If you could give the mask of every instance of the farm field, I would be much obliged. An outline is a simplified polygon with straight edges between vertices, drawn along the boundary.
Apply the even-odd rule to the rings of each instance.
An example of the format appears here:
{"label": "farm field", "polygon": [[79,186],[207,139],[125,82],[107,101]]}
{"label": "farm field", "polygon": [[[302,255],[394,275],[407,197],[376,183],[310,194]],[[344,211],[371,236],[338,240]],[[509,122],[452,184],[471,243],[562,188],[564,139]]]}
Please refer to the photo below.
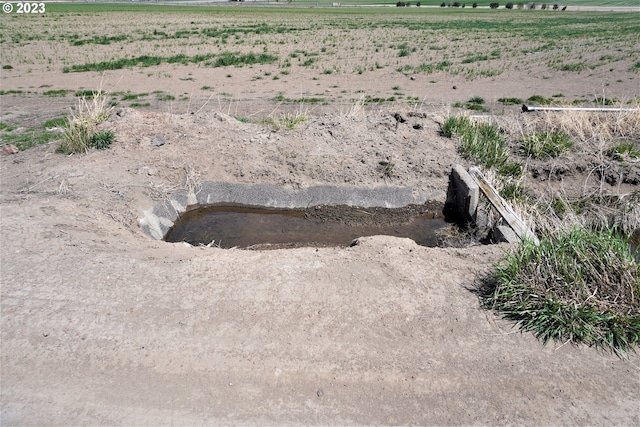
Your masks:
{"label": "farm field", "polygon": [[[37,15],[2,14],[0,24],[0,145],[11,144],[20,152],[0,156],[0,241],[1,425],[66,425],[375,424],[379,425],[518,424],[640,425],[640,359],[636,353],[621,355],[569,339],[544,344],[530,332],[519,332],[496,312],[481,308],[478,285],[513,246],[479,244],[478,237],[451,227],[438,248],[421,247],[409,239],[380,236],[361,238],[352,247],[308,247],[259,251],[197,247],[154,240],[142,231],[145,214],[183,190],[195,196],[206,182],[268,184],[292,192],[314,186],[409,189],[431,201],[444,204],[452,165],[479,165],[524,216],[527,202],[550,218],[608,220],[631,232],[638,227],[640,192],[640,14],[602,11],[490,10],[486,1],[476,8],[186,6],[129,4],[46,4],[46,13]],[[84,153],[70,150],[67,119],[95,112],[104,113],[94,130],[103,137]],[[463,130],[474,129],[473,120],[488,124],[502,145],[492,159],[486,152],[471,154]],[[630,111],[597,115],[521,113],[522,103],[532,106],[615,107]],[[580,2],[583,5],[628,7],[630,2]],[[550,148],[541,144],[548,135],[567,137]],[[539,234],[550,225],[535,222]]]}
{"label": "farm field", "polygon": [[182,113],[207,101],[234,114],[263,118],[275,108],[301,108],[321,111],[345,109],[362,98],[371,103],[435,106],[465,102],[472,96],[481,96],[500,112],[499,98],[528,98],[536,94],[559,102],[585,104],[602,97],[625,102],[638,98],[638,15],[631,13],[557,13],[548,11],[424,10],[398,11],[394,9],[361,11],[325,9],[282,10],[214,7],[162,12],[131,12],[90,13],[47,13],[39,17],[13,15],[3,16],[2,100],[6,106],[4,122],[19,119],[21,100],[47,99],[34,103],[54,116],[74,104],[74,94],[95,89],[101,81],[119,105]]}

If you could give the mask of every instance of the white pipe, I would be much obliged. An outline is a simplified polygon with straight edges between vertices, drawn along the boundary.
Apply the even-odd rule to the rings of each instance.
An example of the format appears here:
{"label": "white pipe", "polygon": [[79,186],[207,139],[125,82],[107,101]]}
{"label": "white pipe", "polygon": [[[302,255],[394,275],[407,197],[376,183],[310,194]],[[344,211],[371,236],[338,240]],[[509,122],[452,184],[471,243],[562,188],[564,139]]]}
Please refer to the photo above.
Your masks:
{"label": "white pipe", "polygon": [[602,112],[633,112],[640,111],[640,109],[636,108],[615,108],[593,107],[533,107],[529,107],[524,104],[522,106],[522,112],[552,111],[579,111]]}

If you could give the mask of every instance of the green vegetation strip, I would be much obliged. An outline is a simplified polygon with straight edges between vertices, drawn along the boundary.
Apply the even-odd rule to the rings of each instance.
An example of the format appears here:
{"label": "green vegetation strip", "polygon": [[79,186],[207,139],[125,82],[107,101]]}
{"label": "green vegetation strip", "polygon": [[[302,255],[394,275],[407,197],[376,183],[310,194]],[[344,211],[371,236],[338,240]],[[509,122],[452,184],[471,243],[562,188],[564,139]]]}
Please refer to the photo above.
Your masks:
{"label": "green vegetation strip", "polygon": [[152,56],[145,55],[134,58],[126,58],[110,61],[68,66],[63,68],[63,73],[78,72],[114,70],[131,67],[149,67],[159,65],[163,63],[177,63],[186,65],[190,63],[200,63],[204,62],[206,66],[218,67],[231,66],[241,67],[245,65],[273,63],[279,59],[275,56],[266,54],[224,52],[218,55],[214,54],[209,54],[190,56],[182,54],[168,57]]}
{"label": "green vegetation strip", "polygon": [[514,253],[508,253],[501,263],[496,266],[496,272],[485,280],[482,290],[483,305],[500,313],[507,319],[515,321],[519,329],[532,332],[546,344],[551,340],[585,344],[620,353],[632,350],[640,343],[640,264],[632,252],[626,238],[611,230],[596,231],[579,228],[557,234],[557,236],[541,239],[539,247],[528,240],[520,244]]}

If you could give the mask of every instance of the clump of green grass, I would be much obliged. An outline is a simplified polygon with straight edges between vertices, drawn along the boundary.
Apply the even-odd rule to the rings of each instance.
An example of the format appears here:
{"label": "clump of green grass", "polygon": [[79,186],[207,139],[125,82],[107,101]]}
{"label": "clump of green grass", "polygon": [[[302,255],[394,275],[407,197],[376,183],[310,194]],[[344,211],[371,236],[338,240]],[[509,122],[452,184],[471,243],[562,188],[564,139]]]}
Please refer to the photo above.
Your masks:
{"label": "clump of green grass", "polygon": [[[14,134],[10,133],[0,135],[0,142],[3,144],[14,144],[21,152],[35,146],[46,144],[60,137],[60,135],[55,133],[49,132],[43,129],[37,129],[27,129],[19,133]],[[11,133],[15,128],[9,127],[4,130]]]}
{"label": "clump of green grass", "polygon": [[461,143],[460,150],[463,157],[480,163],[485,167],[490,168],[503,165],[507,161],[506,141],[500,132],[497,126],[485,123],[478,123],[472,122],[467,116],[452,116],[447,119],[442,126],[442,131],[445,136],[449,137],[458,136]]}
{"label": "clump of green grass", "polygon": [[294,129],[298,124],[308,120],[310,118],[305,114],[299,113],[291,114],[293,113],[288,113],[273,117],[269,117],[263,121],[269,125],[275,130],[279,130],[283,128],[288,129]]}
{"label": "clump of green grass", "polygon": [[93,93],[93,97],[89,100],[84,96],[79,99],[76,109],[67,119],[67,128],[62,142],[57,151],[64,154],[81,153],[86,152],[91,148],[95,148],[102,149],[108,147],[114,139],[114,135],[112,131],[99,131],[96,129],[97,125],[108,119],[111,110],[108,103],[109,96],[100,89]]}
{"label": "clump of green grass", "polygon": [[511,97],[507,98],[498,98],[498,100],[497,101],[503,104],[508,105],[514,105],[523,104],[523,100],[519,98]]}
{"label": "clump of green grass", "polygon": [[543,105],[554,103],[552,98],[546,98],[540,95],[533,95],[526,100],[529,102],[534,102]]}
{"label": "clump of green grass", "polygon": [[464,103],[462,102],[455,102],[452,106],[456,108],[464,108],[469,110],[476,111],[488,112],[490,110],[483,106],[484,100],[482,97],[472,97],[469,101]]}
{"label": "clump of green grass", "polygon": [[478,55],[474,56],[468,57],[461,61],[462,64],[475,63],[473,62],[485,61],[489,60],[489,57],[486,55]]}
{"label": "clump of green grass", "polygon": [[522,142],[522,149],[525,155],[540,159],[547,158],[554,158],[567,151],[573,147],[573,142],[569,136],[563,132],[553,131],[545,131],[543,132],[534,132],[525,136]]}
{"label": "clump of green grass", "polygon": [[500,128],[494,124],[473,122],[468,116],[450,116],[441,126],[442,134],[447,137],[457,137],[460,141],[459,151],[463,157],[476,163],[486,169],[495,169],[500,176],[504,177],[519,178],[523,172],[522,165],[509,160],[509,155],[507,147],[507,142]]}
{"label": "clump of green grass", "polygon": [[90,146],[100,150],[108,148],[112,144],[115,139],[115,133],[111,130],[101,130],[103,131],[98,131],[92,134],[90,138]]}
{"label": "clump of green grass", "polygon": [[53,119],[44,122],[43,127],[46,129],[60,127],[64,127],[67,123],[67,122],[66,118],[62,117]]}
{"label": "clump of green grass", "polygon": [[84,97],[85,98],[90,99],[94,97],[96,93],[96,91],[92,90],[79,90],[74,93],[75,96],[80,98]]}
{"label": "clump of green grass", "polygon": [[615,160],[621,161],[636,160],[640,159],[640,148],[636,145],[630,142],[621,142],[616,144],[607,150],[607,155]]}
{"label": "clump of green grass", "polygon": [[496,267],[495,272],[484,280],[481,294],[483,306],[501,313],[504,318],[515,321],[515,326],[522,330],[532,332],[545,344],[554,339],[576,344],[582,343],[612,351],[618,354],[634,350],[640,342],[640,265],[632,253],[625,237],[607,229],[598,231],[575,227],[569,231],[541,239],[538,247],[532,241],[523,241],[513,253],[509,253]]}
{"label": "clump of green grass", "polygon": [[25,150],[38,145],[43,145],[60,138],[60,134],[56,132],[51,132],[51,128],[66,126],[66,118],[58,118],[49,120],[43,123],[41,128],[31,128],[20,130],[18,126],[5,123],[0,123],[0,142],[4,144],[13,144],[21,151]]}
{"label": "clump of green grass", "polygon": [[122,98],[120,99],[123,101],[133,100],[137,100],[141,98],[141,97],[145,97],[148,96],[148,93],[139,93],[139,94],[127,92],[128,93],[123,94]]}
{"label": "clump of green grass", "polygon": [[157,100],[160,101],[171,101],[175,100],[175,96],[172,95],[167,93],[160,93],[158,94],[157,95]]}
{"label": "clump of green grass", "polygon": [[556,68],[560,71],[578,72],[582,71],[586,68],[586,64],[583,62],[576,62],[578,63],[574,63],[562,64],[561,66],[557,67]]}
{"label": "clump of green grass", "polygon": [[54,97],[62,97],[66,96],[67,92],[67,90],[63,89],[58,89],[56,90],[50,90],[43,92],[44,97],[45,96]]}

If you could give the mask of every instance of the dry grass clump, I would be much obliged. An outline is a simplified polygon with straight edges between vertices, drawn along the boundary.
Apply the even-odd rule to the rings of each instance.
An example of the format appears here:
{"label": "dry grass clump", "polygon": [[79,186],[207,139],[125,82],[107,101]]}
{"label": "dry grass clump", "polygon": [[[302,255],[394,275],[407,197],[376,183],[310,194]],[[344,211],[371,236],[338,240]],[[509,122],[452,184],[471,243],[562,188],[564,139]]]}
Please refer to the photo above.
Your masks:
{"label": "dry grass clump", "polygon": [[114,134],[110,131],[98,131],[96,126],[109,118],[112,107],[109,106],[109,98],[107,93],[100,87],[89,99],[84,95],[79,99],[75,111],[72,111],[67,119],[66,130],[62,143],[59,148],[59,151],[66,154],[87,152],[91,148],[95,148],[102,149],[108,147],[114,139]]}
{"label": "dry grass clump", "polygon": [[579,150],[585,150],[596,154],[601,157],[605,155],[607,151],[616,140],[627,140],[640,138],[640,105],[623,105],[624,111],[595,112],[578,110],[556,111],[544,111],[532,114],[523,115],[523,120],[506,124],[511,134],[515,135],[520,139],[533,132],[542,132],[562,134],[568,135],[576,143],[575,148]]}
{"label": "dry grass clump", "polygon": [[630,194],[612,195],[597,194],[573,197],[563,196],[557,193],[554,197],[543,196],[536,199],[535,203],[523,198],[513,202],[513,208],[538,235],[552,237],[565,230],[577,227],[592,230],[601,230],[610,229],[624,236],[629,236],[636,230],[640,230],[640,189]]}

